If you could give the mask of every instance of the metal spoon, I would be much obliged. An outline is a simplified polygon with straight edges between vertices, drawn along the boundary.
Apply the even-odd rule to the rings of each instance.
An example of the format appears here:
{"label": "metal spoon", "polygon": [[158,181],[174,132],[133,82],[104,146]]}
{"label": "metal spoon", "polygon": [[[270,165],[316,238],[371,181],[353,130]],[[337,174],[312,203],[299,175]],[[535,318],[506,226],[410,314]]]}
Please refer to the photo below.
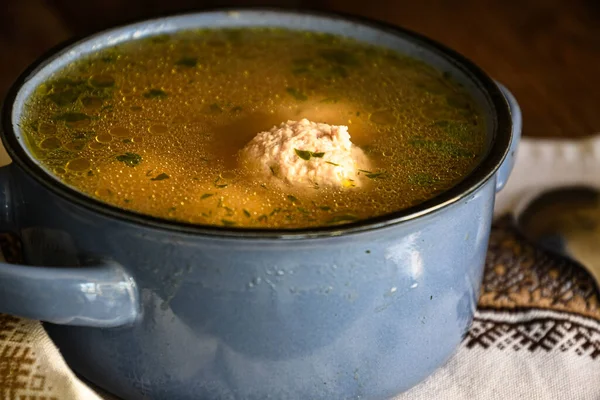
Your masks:
{"label": "metal spoon", "polygon": [[600,192],[590,187],[580,186],[573,186],[549,190],[541,194],[525,204],[521,211],[517,210],[516,217],[517,225],[526,237],[551,252],[565,256],[581,264],[590,274],[596,282],[596,286],[600,288]]}

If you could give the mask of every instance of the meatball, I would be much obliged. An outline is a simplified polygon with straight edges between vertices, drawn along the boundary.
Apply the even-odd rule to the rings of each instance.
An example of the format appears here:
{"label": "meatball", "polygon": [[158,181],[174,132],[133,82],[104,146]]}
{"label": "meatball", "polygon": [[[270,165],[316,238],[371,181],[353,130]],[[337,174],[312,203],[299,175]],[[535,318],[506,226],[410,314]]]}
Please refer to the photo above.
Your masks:
{"label": "meatball", "polygon": [[369,169],[369,162],[362,150],[351,142],[347,126],[312,122],[306,119],[302,119],[298,121],[288,121],[256,135],[246,146],[242,152],[243,159],[251,168],[266,178],[279,180],[295,186],[322,186],[338,188],[347,187],[359,187],[364,183],[358,173],[360,169]]}

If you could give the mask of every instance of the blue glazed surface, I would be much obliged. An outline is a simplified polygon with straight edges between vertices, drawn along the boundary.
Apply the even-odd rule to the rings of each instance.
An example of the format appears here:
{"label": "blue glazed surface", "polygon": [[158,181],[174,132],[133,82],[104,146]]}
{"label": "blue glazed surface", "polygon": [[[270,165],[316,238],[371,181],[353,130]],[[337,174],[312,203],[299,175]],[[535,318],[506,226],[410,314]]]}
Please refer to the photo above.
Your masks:
{"label": "blue glazed surface", "polygon": [[[89,379],[126,399],[248,399],[359,399],[385,399],[417,383],[446,361],[458,345],[474,314],[490,227],[495,182],[487,183],[478,193],[439,213],[402,225],[351,236],[290,242],[254,241],[243,243],[236,239],[206,239],[160,232],[101,218],[53,196],[23,176],[19,192],[25,198],[40,198],[53,212],[28,208],[19,218],[22,227],[66,235],[83,254],[109,254],[128,269],[140,289],[143,317],[133,326],[111,329],[47,325],[48,331],[71,367]],[[34,243],[24,242],[26,256],[36,256]],[[61,260],[44,259],[53,264]]]}
{"label": "blue glazed surface", "polygon": [[[1,310],[54,322],[45,326],[71,367],[90,381],[125,399],[387,399],[424,379],[453,354],[472,320],[478,295],[492,216],[494,194],[508,176],[510,165],[492,176],[476,190],[451,205],[406,222],[347,235],[288,240],[199,235],[130,222],[95,212],[49,190],[14,164],[2,171],[3,216],[21,236],[27,264],[49,266],[48,268],[0,265],[0,285],[19,287],[10,296],[0,295]],[[275,25],[339,33],[398,49],[452,72],[482,105],[490,122],[494,116],[483,93],[456,64],[423,49],[409,38],[344,21],[286,13],[244,12],[201,14],[159,20],[118,29],[78,44],[76,49],[66,50],[32,74],[15,100],[12,117],[16,122],[25,97],[50,73],[84,52],[138,36],[196,26]],[[513,144],[518,141],[520,123],[514,123]],[[511,102],[513,117],[520,116],[516,103]]]}

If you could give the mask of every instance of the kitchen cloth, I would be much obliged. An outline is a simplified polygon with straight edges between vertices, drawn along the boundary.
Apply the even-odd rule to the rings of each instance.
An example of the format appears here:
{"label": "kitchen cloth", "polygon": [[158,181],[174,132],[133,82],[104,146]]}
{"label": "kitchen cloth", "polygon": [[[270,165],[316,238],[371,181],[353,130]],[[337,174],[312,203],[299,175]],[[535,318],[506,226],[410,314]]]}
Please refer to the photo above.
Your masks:
{"label": "kitchen cloth", "polygon": [[[491,236],[480,300],[473,324],[456,353],[447,364],[419,385],[392,400],[468,400],[536,400],[600,400],[600,318],[599,293],[590,276],[576,263],[547,253],[527,242],[516,229],[510,214],[538,192],[547,188],[567,184],[582,183],[600,186],[600,137],[593,136],[581,141],[522,139],[511,179],[496,199],[495,220]],[[0,314],[0,400],[114,400],[114,398],[78,378],[69,368],[39,322]],[[18,262],[20,257],[18,241],[11,235],[0,235],[0,243],[7,262]]]}

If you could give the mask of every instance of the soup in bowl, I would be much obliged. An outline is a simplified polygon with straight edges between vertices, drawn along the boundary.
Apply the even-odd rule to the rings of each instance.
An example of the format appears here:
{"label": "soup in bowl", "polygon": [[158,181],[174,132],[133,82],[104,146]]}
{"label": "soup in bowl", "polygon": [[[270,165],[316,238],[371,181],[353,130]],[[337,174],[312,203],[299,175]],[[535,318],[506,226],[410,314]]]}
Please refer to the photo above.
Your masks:
{"label": "soup in bowl", "polygon": [[0,296],[5,312],[46,321],[46,328],[73,370],[111,392],[128,399],[262,398],[387,398],[416,384],[449,358],[471,322],[477,299],[491,222],[494,194],[506,183],[520,133],[520,111],[511,94],[463,57],[419,35],[383,24],[335,16],[282,11],[246,10],[179,15],[115,28],[63,46],[31,67],[15,84],[2,110],[3,141],[14,163],[2,170],[6,222],[21,238],[28,266],[0,265],[0,279],[9,290]]}
{"label": "soup in bowl", "polygon": [[185,30],[170,34],[159,34],[103,48],[72,62],[39,85],[27,103],[21,126],[31,153],[50,174],[89,196],[123,209],[188,223],[277,229],[332,225],[365,219],[405,209],[447,190],[469,174],[484,154],[486,122],[466,89],[450,74],[394,50],[327,33],[279,28],[249,27]]}

